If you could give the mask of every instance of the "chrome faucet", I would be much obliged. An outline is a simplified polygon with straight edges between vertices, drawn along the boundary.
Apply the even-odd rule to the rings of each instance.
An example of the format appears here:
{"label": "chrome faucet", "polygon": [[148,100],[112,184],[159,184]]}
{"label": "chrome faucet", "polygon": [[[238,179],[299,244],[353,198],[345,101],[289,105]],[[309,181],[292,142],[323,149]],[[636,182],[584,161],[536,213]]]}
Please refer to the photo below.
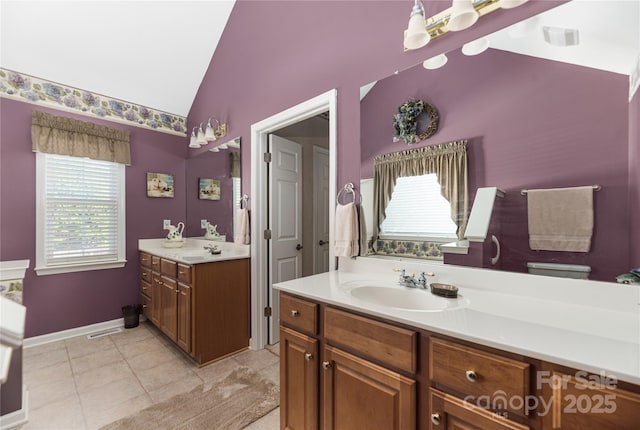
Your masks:
{"label": "chrome faucet", "polygon": [[415,288],[428,289],[428,284],[427,277],[432,277],[435,275],[430,272],[428,273],[422,272],[418,278],[418,279],[415,278],[415,274],[410,275],[406,275],[405,269],[394,269],[394,271],[402,272],[401,273],[398,281],[399,285],[411,288]]}

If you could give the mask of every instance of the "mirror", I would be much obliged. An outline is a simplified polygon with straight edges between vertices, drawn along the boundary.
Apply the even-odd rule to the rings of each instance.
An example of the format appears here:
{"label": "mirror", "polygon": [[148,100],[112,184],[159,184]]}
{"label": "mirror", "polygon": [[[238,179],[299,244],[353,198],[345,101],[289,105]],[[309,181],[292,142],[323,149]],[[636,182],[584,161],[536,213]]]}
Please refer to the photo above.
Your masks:
{"label": "mirror", "polygon": [[[205,219],[212,224],[217,226],[218,233],[228,242],[234,242],[234,219],[241,195],[240,190],[240,137],[231,140],[227,143],[228,148],[214,152],[208,151],[186,160],[185,166],[186,172],[186,237],[203,237],[206,229],[201,228],[201,220]],[[213,181],[202,181],[203,191],[200,190],[202,179],[209,179]]]}
{"label": "mirror", "polygon": [[[448,61],[441,69],[427,70],[420,65],[378,81],[361,100],[361,179],[373,178],[373,160],[377,155],[468,138],[469,208],[473,202],[476,188],[494,186],[506,191],[505,197],[496,201],[488,236],[484,243],[473,244],[467,255],[444,254],[447,263],[527,273],[527,262],[546,262],[586,265],[591,267],[591,280],[615,281],[615,277],[630,270],[629,251],[632,244],[629,215],[629,129],[638,126],[639,119],[630,114],[629,103],[630,90],[629,75],[639,60],[639,6],[637,2],[588,2],[575,0],[490,36],[490,48],[479,55],[465,56],[458,50],[447,53]],[[520,191],[525,189],[568,187],[598,184],[603,188],[594,194],[594,227],[590,253],[529,250],[526,198]],[[410,146],[393,142],[392,118],[399,105],[411,98],[424,100],[437,108],[440,115],[440,129],[428,139]],[[579,30],[579,46],[552,46],[544,40],[542,26]],[[490,263],[497,250],[490,240],[493,233],[501,244],[501,257],[495,265]],[[601,22],[616,22],[616,26],[603,26]]]}

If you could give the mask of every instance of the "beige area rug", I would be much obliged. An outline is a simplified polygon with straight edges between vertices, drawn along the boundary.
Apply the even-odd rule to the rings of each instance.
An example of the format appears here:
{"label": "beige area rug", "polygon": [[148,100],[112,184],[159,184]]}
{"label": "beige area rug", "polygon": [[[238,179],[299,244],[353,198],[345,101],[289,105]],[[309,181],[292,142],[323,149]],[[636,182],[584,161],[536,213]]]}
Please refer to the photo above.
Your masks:
{"label": "beige area rug", "polygon": [[137,413],[104,426],[100,430],[178,430],[242,429],[279,406],[279,388],[270,381],[263,378],[247,367],[240,367],[223,380],[205,392],[202,384],[190,392],[181,394],[147,408]]}

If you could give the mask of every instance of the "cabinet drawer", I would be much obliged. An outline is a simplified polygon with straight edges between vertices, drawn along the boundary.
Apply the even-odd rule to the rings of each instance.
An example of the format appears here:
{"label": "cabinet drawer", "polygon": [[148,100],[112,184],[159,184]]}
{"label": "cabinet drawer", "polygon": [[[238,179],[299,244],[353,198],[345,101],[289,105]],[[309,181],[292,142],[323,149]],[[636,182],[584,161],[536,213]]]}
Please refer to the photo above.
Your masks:
{"label": "cabinet drawer", "polygon": [[145,281],[149,283],[151,282],[151,269],[146,267],[142,267],[140,268],[141,278],[144,282]]}
{"label": "cabinet drawer", "polygon": [[142,314],[149,320],[151,320],[151,309],[152,303],[151,299],[147,296],[143,294],[140,294],[140,302],[142,306]]}
{"label": "cabinet drawer", "polygon": [[326,308],[324,315],[324,334],[326,339],[353,349],[365,355],[397,368],[413,373],[417,372],[417,335],[415,331],[405,329],[359,316],[353,315],[336,309]]}
{"label": "cabinet drawer", "polygon": [[143,252],[141,252],[139,253],[140,263],[142,266],[151,267],[151,255],[147,253]]}
{"label": "cabinet drawer", "polygon": [[160,271],[160,257],[151,255],[151,264],[152,270],[156,271]]}
{"label": "cabinet drawer", "polygon": [[179,263],[177,265],[177,269],[178,273],[177,276],[179,281],[186,283],[191,284],[191,267],[192,266]]}
{"label": "cabinet drawer", "polygon": [[[141,280],[140,285],[140,293],[150,298],[152,297],[152,287],[151,283],[144,280]],[[151,279],[151,275],[149,272],[149,276]]]}
{"label": "cabinet drawer", "polygon": [[164,287],[168,288],[172,288],[176,293],[178,289],[177,286],[177,282],[175,279],[171,279],[166,276],[161,276],[160,279],[160,284]]}
{"label": "cabinet drawer", "polygon": [[312,302],[292,297],[285,294],[280,294],[280,321],[296,328],[313,334],[317,334],[318,323],[317,322],[318,305]]}
{"label": "cabinet drawer", "polygon": [[478,428],[486,430],[528,430],[529,427],[511,421],[500,415],[492,413],[458,398],[438,391],[434,389],[430,389],[430,430],[449,429],[476,429]]}
{"label": "cabinet drawer", "polygon": [[162,260],[161,258],[161,271],[162,273],[171,277],[176,278],[177,276],[177,264],[175,261],[167,260],[163,258]]}
{"label": "cabinet drawer", "polygon": [[[470,395],[476,398],[483,396],[489,396],[493,403],[506,404],[506,411],[512,412],[522,416],[527,415],[523,402],[511,402],[510,399],[525,399],[530,393],[529,381],[530,365],[526,363],[439,339],[431,338],[429,356],[429,373],[432,382],[452,389],[465,396]],[[499,396],[506,397],[507,402],[496,402]],[[521,407],[514,409],[513,405]]]}

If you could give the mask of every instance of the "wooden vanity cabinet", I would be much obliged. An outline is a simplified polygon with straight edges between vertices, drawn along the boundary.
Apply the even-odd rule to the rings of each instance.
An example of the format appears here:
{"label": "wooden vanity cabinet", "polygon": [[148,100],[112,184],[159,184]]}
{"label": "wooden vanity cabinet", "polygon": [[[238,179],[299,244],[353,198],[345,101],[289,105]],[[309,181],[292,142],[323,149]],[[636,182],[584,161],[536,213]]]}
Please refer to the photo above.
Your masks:
{"label": "wooden vanity cabinet", "polygon": [[249,300],[249,260],[245,259],[188,265],[140,251],[141,271],[141,300],[146,306],[148,319],[179,347],[187,353],[199,364],[205,364],[248,347],[250,333]]}

